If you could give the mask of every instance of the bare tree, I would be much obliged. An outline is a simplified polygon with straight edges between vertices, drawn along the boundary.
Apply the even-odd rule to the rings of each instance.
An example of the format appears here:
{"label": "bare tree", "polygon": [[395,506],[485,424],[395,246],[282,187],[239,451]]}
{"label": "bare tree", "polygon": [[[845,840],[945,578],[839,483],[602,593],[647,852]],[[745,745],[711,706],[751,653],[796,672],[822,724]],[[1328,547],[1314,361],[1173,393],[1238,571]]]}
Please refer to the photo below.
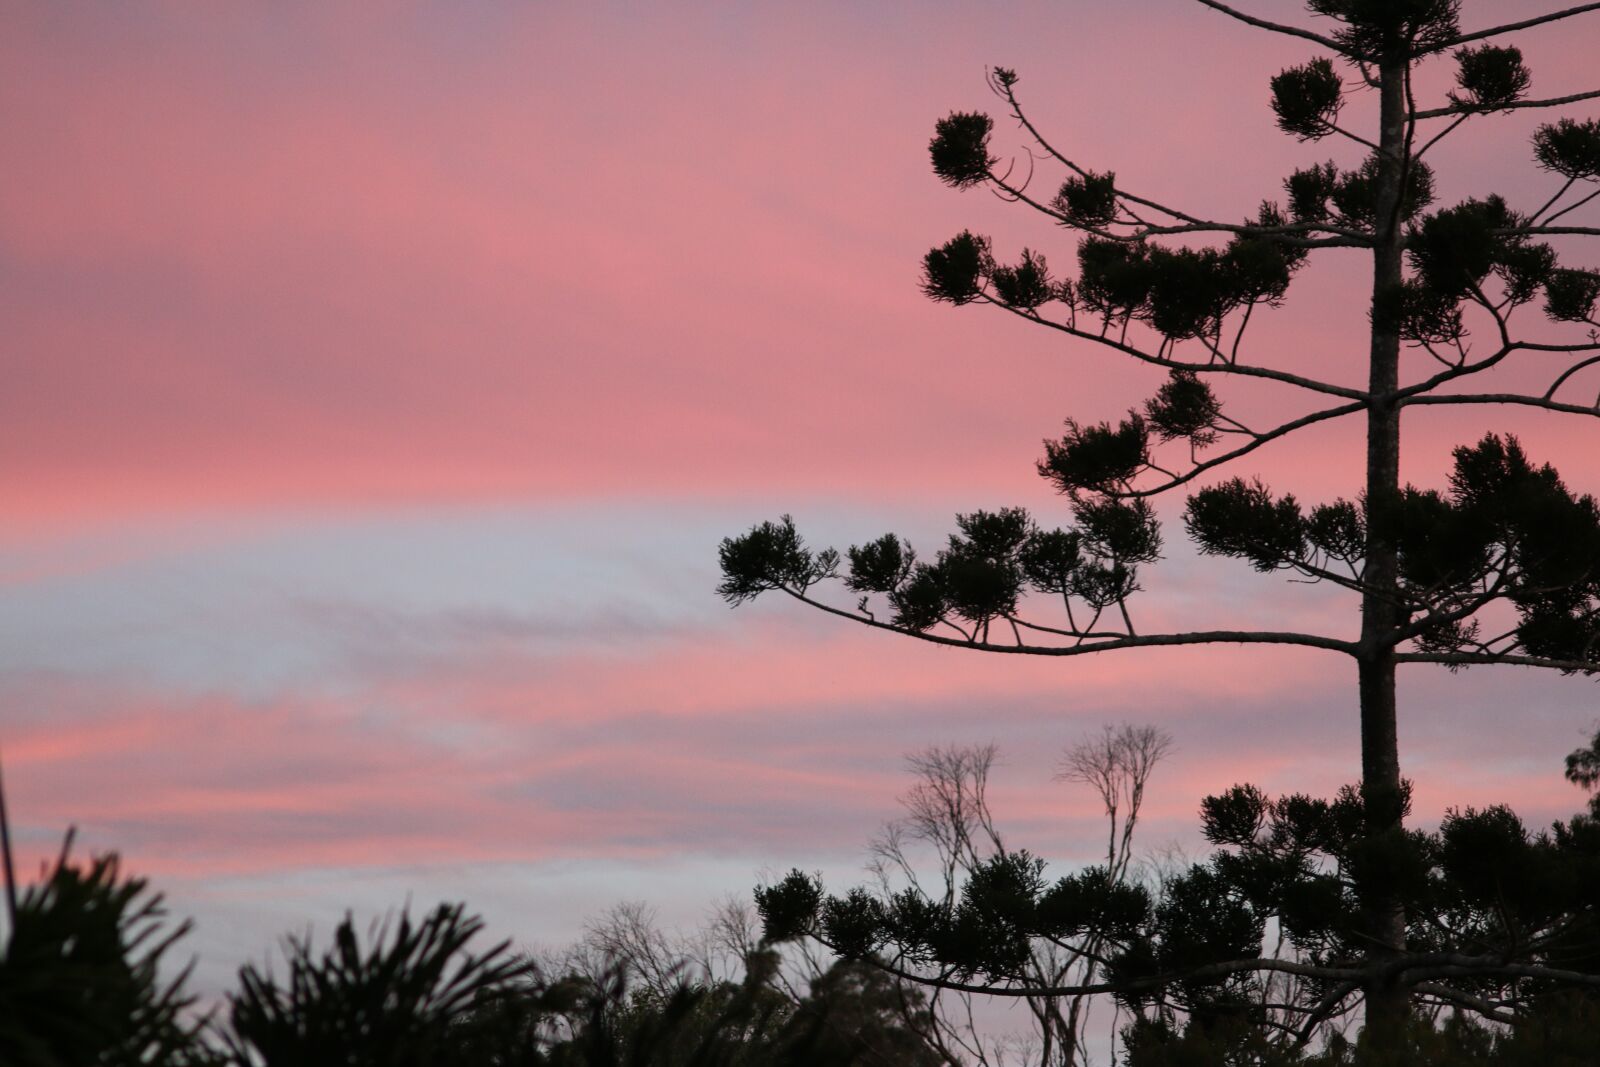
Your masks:
{"label": "bare tree", "polygon": [[[910,892],[947,909],[953,906],[964,882],[983,864],[1008,852],[988,799],[988,784],[999,750],[995,744],[929,747],[906,758],[915,783],[899,798],[906,814],[888,824],[871,847],[870,868],[883,895]],[[1133,859],[1133,836],[1151,773],[1172,748],[1171,737],[1155,727],[1109,726],[1064,750],[1056,779],[1090,786],[1098,796],[1109,825],[1106,875],[1118,883],[1126,878]],[[1088,1018],[1088,999],[1083,995],[1061,997],[1045,992],[1026,1001],[1035,1032],[1031,1042],[1004,1041],[986,1034],[975,1015],[975,994],[934,988],[929,1000],[933,1026],[926,1040],[949,1061],[997,1066],[1024,1053],[1042,1067],[1088,1062],[1083,1037]],[[1099,948],[1097,938],[1078,943],[1036,938],[1023,973],[1040,990],[1094,982]],[[936,875],[924,877],[924,853],[931,853]]]}
{"label": "bare tree", "polygon": [[1062,759],[1057,778],[1090,786],[1101,798],[1108,824],[1107,864],[1115,879],[1120,881],[1125,877],[1133,857],[1131,842],[1148,781],[1154,768],[1173,748],[1173,739],[1168,733],[1155,727],[1124,724],[1118,726],[1106,725],[1099,736],[1090,736],[1068,749]]}
{"label": "bare tree", "polygon": [[581,961],[586,977],[597,978],[608,973],[621,973],[631,987],[643,989],[666,998],[686,980],[710,976],[692,973],[693,948],[680,936],[670,936],[659,927],[657,909],[643,901],[624,901],[585,922],[584,935],[576,949],[573,962]]}

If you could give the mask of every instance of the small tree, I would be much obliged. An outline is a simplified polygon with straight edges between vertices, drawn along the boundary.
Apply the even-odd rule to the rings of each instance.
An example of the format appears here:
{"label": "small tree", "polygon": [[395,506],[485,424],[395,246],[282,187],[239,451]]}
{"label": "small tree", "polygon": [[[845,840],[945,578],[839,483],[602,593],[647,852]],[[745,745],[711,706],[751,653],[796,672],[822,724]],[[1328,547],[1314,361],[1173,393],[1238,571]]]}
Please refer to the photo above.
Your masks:
{"label": "small tree", "polygon": [[[1332,803],[1234,793],[1206,812],[1212,840],[1238,848],[1239,865],[1280,863],[1309,877],[1316,856],[1344,881],[1326,907],[1353,910],[1313,949],[1321,992],[1309,1017],[1323,1020],[1360,997],[1376,1030],[1398,1027],[1424,981],[1416,953],[1441,946],[1415,891],[1436,867],[1403,825],[1410,799],[1397,748],[1395,674],[1402,665],[1517,665],[1571,673],[1600,671],[1600,509],[1505,435],[1458,447],[1444,492],[1402,484],[1399,474],[1402,417],[1418,405],[1517,406],[1594,419],[1600,407],[1577,396],[1584,370],[1600,364],[1600,272],[1560,262],[1547,238],[1600,235],[1573,213],[1600,196],[1600,120],[1563,118],[1539,127],[1531,149],[1553,186],[1549,199],[1522,207],[1498,195],[1438,208],[1428,154],[1445,136],[1496,114],[1600,99],[1600,90],[1532,99],[1530,73],[1508,34],[1600,10],[1594,2],[1488,29],[1462,30],[1459,0],[1307,0],[1318,29],[1267,21],[1212,0],[1198,2],[1251,27],[1305,41],[1317,54],[1271,79],[1271,103],[1279,128],[1302,141],[1356,144],[1363,156],[1351,166],[1314,160],[1282,181],[1283,195],[1233,223],[1143,197],[1113,172],[1086,167],[1048,141],[1022,108],[1017,72],[995,67],[989,84],[1036,152],[1063,170],[1059,186],[1041,193],[995,154],[991,116],[957,112],[938,122],[929,152],[936,175],[956,189],[987,188],[1080,235],[1075,277],[1059,278],[1034,249],[1002,261],[988,238],[966,231],[926,254],[922,288],[936,302],[988,306],[1081,344],[1161,369],[1168,377],[1153,396],[1115,425],[1067,422],[1064,435],[1046,443],[1038,472],[1067,497],[1074,524],[1045,530],[1022,508],[961,515],[946,547],[922,559],[895,533],[840,552],[808,550],[788,516],[721,544],[722,595],[735,606],[771,590],[859,624],[936,644],[997,654],[1072,657],[1163,645],[1290,645],[1325,650],[1352,663],[1360,707],[1361,785]],[[1203,483],[1258,450],[1314,424],[1351,417],[1365,420],[1364,486],[1358,498],[1309,505],[1242,476],[1202,486],[1187,499],[1183,524],[1202,552],[1350,590],[1360,602],[1356,632],[1203,629],[1153,634],[1136,629],[1131,605],[1163,543],[1153,500]],[[1279,307],[1307,258],[1334,247],[1371,256],[1368,345],[1343,378],[1314,378],[1251,356],[1245,337],[1252,319]],[[1188,881],[1195,930],[1233,915],[1237,927],[1136,965],[1125,953],[1117,987],[1226,964],[1234,976],[1271,969],[1251,952],[1258,911],[1222,908],[1222,897],[1244,892],[1227,878],[1208,889]],[[1274,426],[1252,427],[1228,415],[1212,383],[1267,381],[1317,401],[1315,409]],[[1554,363],[1543,389],[1474,388],[1531,353]],[[1419,101],[1413,72],[1447,54],[1455,63],[1455,89],[1436,102]],[[1525,831],[1469,812],[1450,825],[1509,844]],[[1525,930],[1501,929],[1507,941],[1471,941],[1534,967]],[[1345,121],[1346,101],[1364,93],[1376,98],[1376,126],[1360,133]],[[1106,934],[1176,946],[1184,931],[1151,934],[1103,917]],[[1524,308],[1541,307],[1551,326],[1523,333]],[[834,579],[856,598],[844,607],[818,594]]]}

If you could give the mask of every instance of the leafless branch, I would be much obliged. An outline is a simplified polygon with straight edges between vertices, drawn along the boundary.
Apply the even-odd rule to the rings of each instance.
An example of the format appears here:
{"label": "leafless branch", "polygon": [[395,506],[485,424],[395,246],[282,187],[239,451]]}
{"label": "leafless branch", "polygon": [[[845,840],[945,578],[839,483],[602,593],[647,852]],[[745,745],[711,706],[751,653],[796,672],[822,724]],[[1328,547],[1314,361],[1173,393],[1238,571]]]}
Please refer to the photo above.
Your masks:
{"label": "leafless branch", "polygon": [[1529,406],[1554,412],[1600,417],[1600,406],[1587,406],[1558,402],[1547,397],[1538,397],[1516,394],[1434,394],[1407,397],[1398,402],[1400,406],[1498,404]]}
{"label": "leafless branch", "polygon": [[1600,10],[1600,2],[1591,2],[1513,23],[1506,24],[1482,30],[1461,34],[1433,46],[1427,51],[1432,52],[1442,51],[1469,42],[1520,30],[1564,19],[1588,12]]}
{"label": "leafless branch", "polygon": [[1302,28],[1272,22],[1249,15],[1214,0],[1197,0],[1203,5],[1223,13],[1246,24],[1280,34],[1311,40],[1337,53],[1354,58],[1351,52],[1341,43],[1333,39]]}

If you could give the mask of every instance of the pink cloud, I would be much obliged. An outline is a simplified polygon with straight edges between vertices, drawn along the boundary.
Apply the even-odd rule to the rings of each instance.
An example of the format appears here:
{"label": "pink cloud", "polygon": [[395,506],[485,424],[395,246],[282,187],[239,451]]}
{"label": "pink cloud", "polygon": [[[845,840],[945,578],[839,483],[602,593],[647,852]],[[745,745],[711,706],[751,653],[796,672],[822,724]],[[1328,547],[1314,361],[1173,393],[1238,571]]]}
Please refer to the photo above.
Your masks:
{"label": "pink cloud", "polygon": [[[151,34],[140,49],[66,18],[25,20],[3,47],[9,98],[51,101],[7,114],[17,162],[0,180],[0,217],[9,256],[24,269],[7,328],[30,373],[6,406],[7,526],[92,522],[100,515],[291,506],[743,491],[915,492],[981,484],[1036,493],[1028,465],[1062,416],[1111,417],[1153,389],[1154,377],[1014,323],[929,306],[914,289],[920,251],[966,224],[994,230],[1006,255],[1030,242],[1067,261],[1071,243],[1003,205],[949,193],[926,173],[923,148],[932,119],[951,107],[989,106],[979,80],[982,62],[1016,62],[1046,125],[1150,191],[1240,214],[1307,156],[1239,95],[1299,53],[1179,6],[1145,26],[1151,64],[1184,68],[1186,112],[1174,114],[1167,81],[1128,81],[1095,36],[1121,32],[1112,16],[1051,8],[1038,16],[1077,43],[1064,70],[1061,47],[965,12],[921,12],[916,44],[889,18],[825,10],[799,20],[782,12],[532,13],[457,28],[447,47],[423,45],[420,26],[301,11],[230,16]],[[1261,339],[1277,359],[1321,367],[1354,345],[1363,316],[1329,314],[1355,275],[1311,277]],[[1315,484],[1348,478],[1311,442],[1286,445],[1261,460]],[[1419,416],[1410,451],[1426,473],[1459,431]],[[1552,81],[1583,68],[1557,41],[1536,57]],[[1459,135],[1521,157],[1525,129]],[[1286,403],[1280,391],[1246,391],[1239,410],[1269,415]],[[296,40],[295,66],[267,42]],[[1211,58],[1193,60],[1197,33]]]}
{"label": "pink cloud", "polygon": [[[1337,657],[1171,653],[1064,663],[1016,662],[808,629],[766,617],[731,639],[659,640],[628,655],[539,657],[468,650],[346,683],[270,698],[187,693],[143,684],[42,677],[10,688],[10,702],[31,711],[6,727],[6,776],[32,864],[70,823],[82,826],[89,846],[121,848],[142,871],[194,878],[312,869],[738,853],[782,866],[822,852],[852,854],[896,811],[894,799],[908,784],[900,758],[929,744],[999,742],[1004,760],[995,780],[996,807],[1018,843],[1066,861],[1093,858],[1101,814],[1088,792],[1049,782],[1061,749],[1108,722],[1156,723],[1179,742],[1151,792],[1147,843],[1192,836],[1199,797],[1247,780],[1276,791],[1329,793],[1353,777],[1356,724]],[[1469,681],[1486,709],[1515,692],[1525,708],[1516,739],[1505,737],[1453,691],[1461,681],[1430,673],[1408,680],[1407,754],[1421,823],[1433,822],[1446,806],[1511,801],[1535,824],[1578,808],[1581,798],[1558,774],[1575,722],[1558,685],[1530,685],[1525,675],[1480,673]]]}

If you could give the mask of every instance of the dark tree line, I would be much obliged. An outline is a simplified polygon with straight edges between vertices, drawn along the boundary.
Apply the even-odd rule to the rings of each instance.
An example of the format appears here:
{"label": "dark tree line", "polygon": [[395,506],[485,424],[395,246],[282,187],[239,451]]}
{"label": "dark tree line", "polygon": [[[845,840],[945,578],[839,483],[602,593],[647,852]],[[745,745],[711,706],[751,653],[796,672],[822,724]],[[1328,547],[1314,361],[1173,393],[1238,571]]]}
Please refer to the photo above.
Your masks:
{"label": "dark tree line", "polygon": [[324,947],[307,936],[285,938],[282,963],[244,966],[222,1006],[207,1010],[188,989],[189,969],[172,958],[191,924],[171,922],[161,897],[143,879],[126,876],[114,855],[74,862],[66,849],[39,882],[21,893],[0,945],[0,1063],[10,1067],[693,1067],[940,1067],[917,1032],[928,1014],[920,993],[903,989],[879,968],[842,959],[818,971],[804,990],[790,990],[776,979],[777,953],[754,946],[737,981],[674,973],[658,984],[639,982],[624,957],[593,973],[551,971],[512,951],[509,942],[482,944],[483,923],[458,904],[442,905],[415,919],[404,912],[363,932],[347,916]]}
{"label": "dark tree line", "polygon": [[[1047,980],[1052,959],[1079,976],[1102,972],[1126,1019],[1116,1062],[1131,1067],[1347,1067],[1488,1065],[1578,1067],[1594,1063],[1600,1020],[1600,941],[1594,928],[1600,871],[1600,736],[1568,758],[1567,778],[1594,793],[1586,811],[1541,833],[1528,833],[1507,809],[1449,814],[1437,834],[1420,834],[1405,898],[1409,912],[1487,947],[1521,936],[1584,982],[1444,951],[1413,959],[1416,1012],[1382,1044],[1353,1045],[1338,1031],[1317,1049],[1281,1037],[1296,1024],[1295,990],[1272,980],[1288,974],[1330,1004],[1367,974],[1281,958],[1275,970],[1214,965],[1218,950],[1260,940],[1262,916],[1271,911],[1306,961],[1337,959],[1360,928],[1351,859],[1340,825],[1362,817],[1349,793],[1326,805],[1296,797],[1270,801],[1245,786],[1205,802],[1204,826],[1220,850],[1205,864],[1162,882],[1116,875],[1127,854],[1129,771],[1080,746],[1086,781],[1119,808],[1105,866],[1049,882],[1037,860],[1006,847],[982,797],[987,750],[929,749],[917,757],[899,844],[874,849],[891,865],[918,832],[954,865],[885,899],[860,892],[830,899],[814,879],[797,874],[756,894],[767,937],[757,937],[736,910],[723,913],[722,947],[740,958],[725,974],[693,961],[704,952],[668,944],[640,913],[622,906],[591,929],[585,952],[538,961],[482,939],[483,923],[457,903],[377,922],[362,932],[348,916],[321,946],[308,935],[286,937],[279,962],[246,965],[219,1006],[203,1010],[173,957],[190,924],[173,921],[146,881],[126,875],[113,855],[74,861],[68,848],[20,895],[0,946],[0,1062],[12,1067],[817,1067],[1000,1067],[1022,1061],[1000,1055],[937,1001],[969,980],[985,993],[1022,967]],[[786,972],[782,937],[803,932],[838,952]],[[936,984],[916,964],[958,959]],[[1070,958],[1041,951],[1071,946]],[[1306,825],[1326,835],[1309,844]]]}

